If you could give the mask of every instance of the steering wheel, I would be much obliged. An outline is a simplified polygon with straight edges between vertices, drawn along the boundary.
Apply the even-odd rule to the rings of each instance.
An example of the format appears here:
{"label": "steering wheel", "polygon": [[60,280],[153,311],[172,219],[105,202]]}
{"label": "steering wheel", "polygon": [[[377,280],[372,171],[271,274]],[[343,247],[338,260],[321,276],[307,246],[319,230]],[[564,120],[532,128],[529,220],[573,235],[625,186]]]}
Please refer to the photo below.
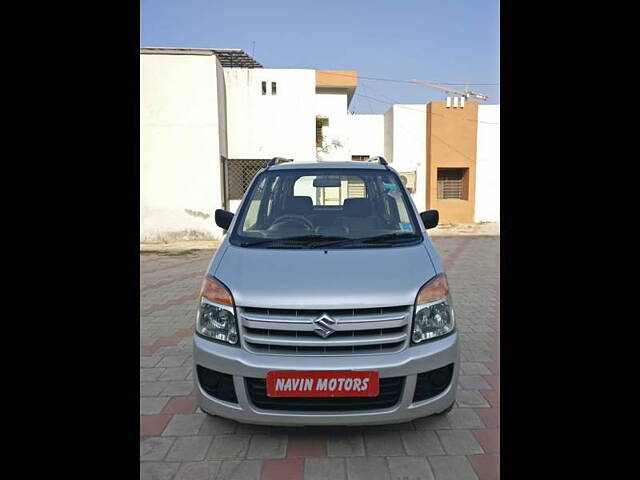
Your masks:
{"label": "steering wheel", "polygon": [[314,226],[311,221],[306,218],[302,216],[296,215],[285,215],[275,220],[273,224],[268,228],[271,229],[278,224],[287,222],[292,223],[296,223],[301,224],[304,228],[308,230],[313,230]]}

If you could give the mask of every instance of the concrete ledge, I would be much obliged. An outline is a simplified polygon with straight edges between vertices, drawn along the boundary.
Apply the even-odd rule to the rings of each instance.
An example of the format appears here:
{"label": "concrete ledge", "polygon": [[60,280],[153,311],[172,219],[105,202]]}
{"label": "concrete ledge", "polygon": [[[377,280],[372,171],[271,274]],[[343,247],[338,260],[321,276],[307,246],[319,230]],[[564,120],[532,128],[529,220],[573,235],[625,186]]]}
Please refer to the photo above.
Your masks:
{"label": "concrete ledge", "polygon": [[178,255],[188,253],[193,251],[208,250],[212,251],[217,249],[221,242],[217,240],[192,240],[188,241],[175,241],[164,243],[140,243],[140,254],[155,254],[162,253],[172,255]]}
{"label": "concrete ledge", "polygon": [[442,224],[433,229],[428,230],[428,236],[435,236],[500,236],[500,222],[488,222],[486,223],[456,224]]}

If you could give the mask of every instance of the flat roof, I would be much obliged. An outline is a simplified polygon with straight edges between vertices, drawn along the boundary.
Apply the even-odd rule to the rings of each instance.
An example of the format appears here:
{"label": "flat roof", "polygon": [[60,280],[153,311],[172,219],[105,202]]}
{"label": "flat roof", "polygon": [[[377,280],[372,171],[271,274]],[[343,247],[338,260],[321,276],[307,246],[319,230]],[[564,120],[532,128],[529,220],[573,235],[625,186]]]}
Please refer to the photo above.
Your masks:
{"label": "flat roof", "polygon": [[188,55],[215,55],[220,62],[223,68],[262,68],[263,66],[252,57],[241,49],[202,48],[168,47],[140,47],[140,54]]}
{"label": "flat roof", "polygon": [[328,169],[335,168],[340,169],[345,168],[368,169],[385,169],[385,166],[377,162],[355,161],[327,162],[294,162],[281,163],[273,166],[269,169],[280,169],[284,170],[289,169]]}

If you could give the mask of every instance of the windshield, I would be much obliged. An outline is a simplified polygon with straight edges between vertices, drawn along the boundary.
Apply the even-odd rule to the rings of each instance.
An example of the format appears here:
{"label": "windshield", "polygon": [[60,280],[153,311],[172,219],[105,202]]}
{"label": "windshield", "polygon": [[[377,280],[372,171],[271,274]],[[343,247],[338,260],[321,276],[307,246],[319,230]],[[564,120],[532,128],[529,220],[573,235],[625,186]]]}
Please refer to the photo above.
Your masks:
{"label": "windshield", "polygon": [[397,175],[388,170],[342,169],[323,169],[267,170],[258,175],[244,201],[230,239],[231,244],[247,247],[274,248],[315,248],[330,247],[341,248],[395,246],[413,244],[423,240],[409,199]]}

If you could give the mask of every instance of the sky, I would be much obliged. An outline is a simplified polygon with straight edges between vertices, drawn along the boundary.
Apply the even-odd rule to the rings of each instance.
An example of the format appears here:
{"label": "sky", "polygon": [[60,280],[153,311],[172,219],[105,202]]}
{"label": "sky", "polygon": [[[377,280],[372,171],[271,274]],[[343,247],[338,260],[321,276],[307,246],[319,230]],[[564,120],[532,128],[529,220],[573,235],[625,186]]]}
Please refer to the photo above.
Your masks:
{"label": "sky", "polygon": [[498,104],[500,100],[499,39],[499,0],[330,0],[318,1],[296,0],[141,0],[141,24],[140,47],[241,48],[267,68],[292,68],[358,70],[358,88],[349,108],[356,113],[384,113],[392,103],[423,104],[447,97],[444,92],[410,83],[413,78],[437,84],[450,83],[450,88],[464,90],[464,83],[469,82],[471,90],[490,96],[483,104]]}

